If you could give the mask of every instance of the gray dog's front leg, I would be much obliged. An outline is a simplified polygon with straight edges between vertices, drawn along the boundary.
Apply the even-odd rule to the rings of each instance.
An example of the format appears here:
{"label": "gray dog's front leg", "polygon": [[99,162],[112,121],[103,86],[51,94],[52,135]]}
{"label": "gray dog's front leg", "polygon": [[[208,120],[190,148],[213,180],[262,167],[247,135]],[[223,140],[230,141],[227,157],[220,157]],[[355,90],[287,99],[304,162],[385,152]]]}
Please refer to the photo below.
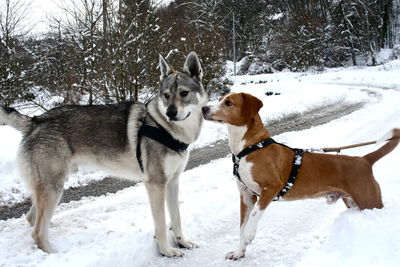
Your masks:
{"label": "gray dog's front leg", "polygon": [[196,244],[186,239],[185,238],[182,232],[179,205],[179,197],[178,199],[179,191],[179,178],[175,177],[167,182],[167,203],[169,211],[171,222],[171,226],[176,242],[182,247],[190,249],[198,247]]}
{"label": "gray dog's front leg", "polygon": [[152,212],[155,229],[156,241],[157,239],[159,250],[162,255],[170,257],[181,256],[184,254],[181,250],[171,247],[167,239],[166,223],[165,214],[165,196],[166,184],[164,183],[152,182],[146,181],[145,184],[148,194]]}

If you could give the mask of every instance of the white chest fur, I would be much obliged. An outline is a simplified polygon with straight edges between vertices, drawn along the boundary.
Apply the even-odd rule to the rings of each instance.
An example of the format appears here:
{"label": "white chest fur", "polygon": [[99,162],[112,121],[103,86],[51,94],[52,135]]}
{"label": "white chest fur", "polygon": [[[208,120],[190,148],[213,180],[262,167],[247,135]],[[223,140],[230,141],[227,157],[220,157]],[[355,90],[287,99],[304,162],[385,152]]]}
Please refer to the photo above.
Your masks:
{"label": "white chest fur", "polygon": [[186,165],[189,156],[189,152],[185,152],[181,154],[173,153],[168,153],[165,158],[164,165],[164,172],[166,176],[167,179],[170,179],[177,175],[178,175],[182,172]]}
{"label": "white chest fur", "polygon": [[[246,158],[242,158],[240,161],[238,170],[240,177],[244,183],[250,190],[259,194],[260,194],[261,190],[261,189],[258,183],[254,181],[252,174],[252,170],[253,164],[254,163],[246,161]],[[239,182],[241,187],[243,185]]]}
{"label": "white chest fur", "polygon": [[[228,124],[229,144],[230,144],[231,152],[236,155],[241,152],[244,148],[245,142],[243,138],[245,133],[247,132],[247,126],[234,126]],[[242,158],[240,161],[238,170],[240,177],[247,187],[251,190],[257,193],[260,193],[260,188],[258,184],[254,180],[252,174],[252,169],[253,163],[246,161],[246,158]]]}
{"label": "white chest fur", "polygon": [[234,153],[236,155],[243,149],[245,144],[244,141],[243,137],[244,135],[247,131],[247,126],[235,126],[228,124],[229,143],[232,153]]}

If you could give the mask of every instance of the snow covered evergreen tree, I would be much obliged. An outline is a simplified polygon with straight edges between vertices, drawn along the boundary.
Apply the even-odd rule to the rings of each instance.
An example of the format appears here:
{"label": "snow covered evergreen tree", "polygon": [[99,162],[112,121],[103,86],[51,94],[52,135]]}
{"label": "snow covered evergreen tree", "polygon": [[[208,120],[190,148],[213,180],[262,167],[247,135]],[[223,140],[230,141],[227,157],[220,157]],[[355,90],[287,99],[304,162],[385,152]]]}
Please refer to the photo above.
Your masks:
{"label": "snow covered evergreen tree", "polygon": [[120,0],[116,14],[115,23],[110,34],[111,36],[111,54],[115,56],[112,60],[112,76],[114,91],[113,97],[118,101],[133,100],[137,101],[142,90],[148,90],[153,91],[159,79],[159,72],[157,69],[158,63],[157,38],[160,36],[159,31],[158,19],[155,13],[155,3],[150,0]]}
{"label": "snow covered evergreen tree", "polygon": [[165,7],[159,9],[157,13],[160,18],[160,25],[161,27],[159,40],[160,44],[160,51],[162,51],[172,65],[180,68],[183,60],[190,51],[196,51],[199,55],[204,72],[203,79],[203,83],[209,93],[218,95],[226,93],[228,89],[227,86],[228,81],[224,78],[225,70],[225,65],[228,35],[223,22],[226,10],[224,9],[223,0],[204,0],[198,1],[178,0]]}

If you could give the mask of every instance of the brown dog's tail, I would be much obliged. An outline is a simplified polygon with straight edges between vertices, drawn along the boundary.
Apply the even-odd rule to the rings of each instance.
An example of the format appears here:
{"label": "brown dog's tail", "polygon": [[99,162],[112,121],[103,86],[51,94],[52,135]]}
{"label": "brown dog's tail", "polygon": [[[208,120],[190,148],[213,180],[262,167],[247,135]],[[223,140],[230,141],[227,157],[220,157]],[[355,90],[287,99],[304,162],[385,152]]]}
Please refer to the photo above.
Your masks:
{"label": "brown dog's tail", "polygon": [[400,141],[400,129],[396,128],[395,128],[391,131],[391,135],[387,138],[385,138],[385,141],[389,141],[387,143],[380,148],[375,151],[368,154],[364,156],[370,163],[372,165],[381,158],[389,153],[396,148]]}

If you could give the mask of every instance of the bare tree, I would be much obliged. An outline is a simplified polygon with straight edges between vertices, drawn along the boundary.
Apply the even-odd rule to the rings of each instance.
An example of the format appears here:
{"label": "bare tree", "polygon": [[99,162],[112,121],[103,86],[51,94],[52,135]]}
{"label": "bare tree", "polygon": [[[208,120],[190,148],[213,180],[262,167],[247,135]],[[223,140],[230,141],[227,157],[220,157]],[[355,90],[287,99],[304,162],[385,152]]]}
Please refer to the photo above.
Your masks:
{"label": "bare tree", "polygon": [[14,102],[19,97],[23,96],[28,87],[27,76],[24,72],[24,65],[26,65],[29,57],[28,53],[21,44],[19,39],[27,34],[29,30],[27,26],[27,16],[30,5],[30,1],[18,0],[2,0],[0,3],[0,101],[8,105]]}
{"label": "bare tree", "polygon": [[18,0],[0,0],[0,38],[6,41],[13,37],[23,36],[27,34],[30,29],[27,23],[28,12],[31,6],[32,1]]}
{"label": "bare tree", "polygon": [[64,11],[65,17],[56,20],[60,25],[63,38],[75,47],[75,52],[74,57],[76,57],[75,65],[75,73],[71,73],[75,79],[74,87],[70,89],[78,91],[83,96],[87,96],[87,100],[80,101],[92,104],[97,101],[102,102],[101,95],[98,93],[101,79],[98,69],[98,58],[102,63],[101,48],[101,43],[102,35],[101,30],[103,14],[103,4],[97,0],[75,0],[73,1],[62,1],[60,7]]}

